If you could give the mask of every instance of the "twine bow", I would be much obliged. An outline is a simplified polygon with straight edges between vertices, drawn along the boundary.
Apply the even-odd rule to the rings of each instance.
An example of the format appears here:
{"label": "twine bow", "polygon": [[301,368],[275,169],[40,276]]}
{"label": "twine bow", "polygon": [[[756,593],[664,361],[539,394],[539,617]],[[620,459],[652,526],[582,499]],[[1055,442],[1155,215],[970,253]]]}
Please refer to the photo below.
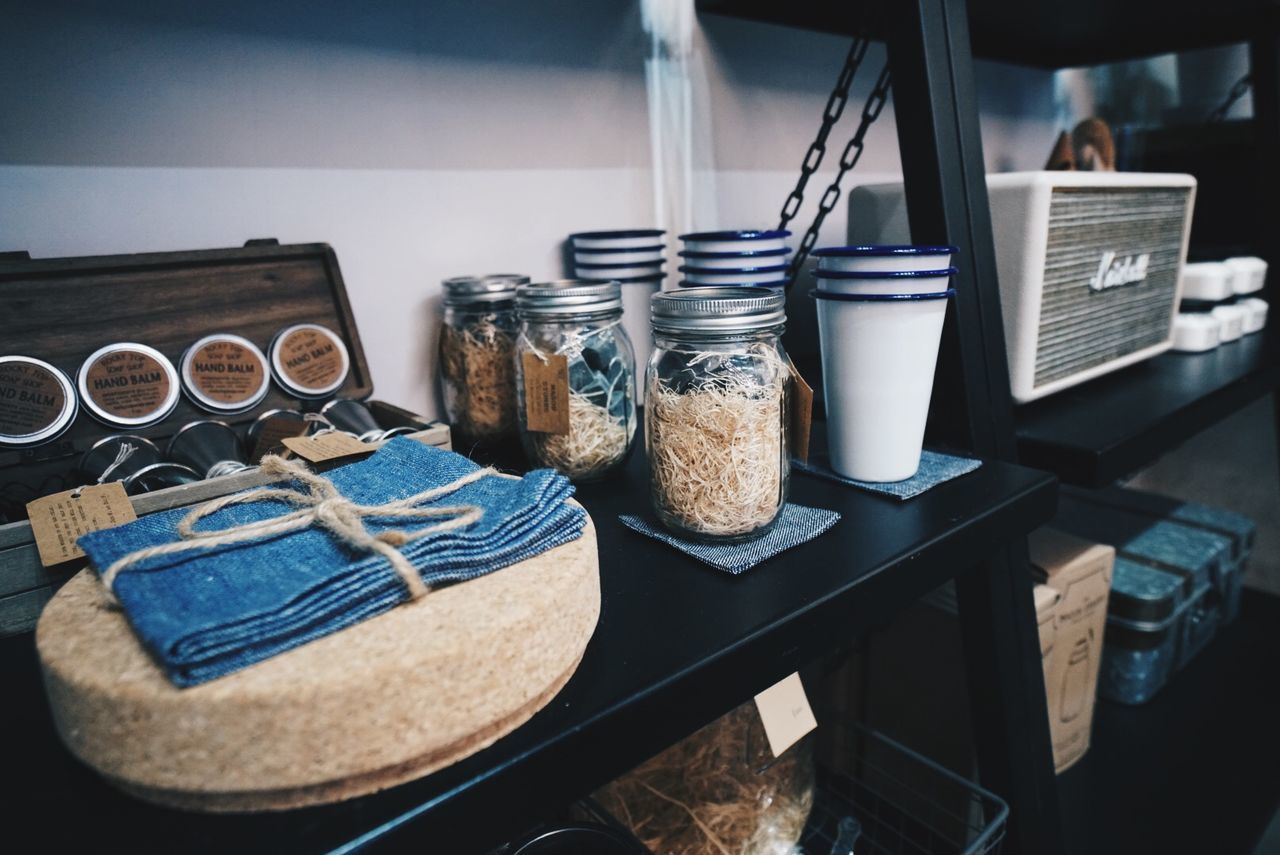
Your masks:
{"label": "twine bow", "polygon": [[[497,473],[491,468],[481,468],[448,484],[380,505],[362,505],[345,498],[330,481],[311,472],[303,465],[272,455],[262,459],[261,468],[264,473],[301,482],[310,492],[269,486],[223,497],[194,509],[179,522],[177,529],[182,540],[134,551],[114,561],[101,575],[101,582],[112,593],[117,575],[154,558],[268,538],[318,525],[352,548],[383,555],[406,585],[412,599],[416,600],[431,590],[397,547],[432,534],[468,527],[483,517],[484,509],[475,505],[422,507],[418,505],[454,492],[468,484]],[[196,522],[228,506],[266,500],[279,500],[297,508],[287,514],[218,531],[194,531]],[[411,533],[397,529],[373,534],[364,527],[365,518],[420,520],[447,517],[445,521]]]}

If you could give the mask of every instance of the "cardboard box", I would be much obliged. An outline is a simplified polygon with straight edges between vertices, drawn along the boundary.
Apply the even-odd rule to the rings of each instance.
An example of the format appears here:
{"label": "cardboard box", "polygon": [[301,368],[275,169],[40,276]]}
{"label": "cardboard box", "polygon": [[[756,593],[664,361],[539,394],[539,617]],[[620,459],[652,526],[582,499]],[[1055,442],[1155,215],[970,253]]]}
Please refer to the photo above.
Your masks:
{"label": "cardboard box", "polygon": [[1047,595],[1039,595],[1037,605],[1038,616],[1045,615],[1041,623],[1041,641],[1055,769],[1059,772],[1069,768],[1085,754],[1089,746],[1115,551],[1114,547],[1094,543],[1045,527],[1032,534],[1029,540],[1031,559],[1040,576],[1039,582],[1059,595],[1056,603],[1049,604]]}

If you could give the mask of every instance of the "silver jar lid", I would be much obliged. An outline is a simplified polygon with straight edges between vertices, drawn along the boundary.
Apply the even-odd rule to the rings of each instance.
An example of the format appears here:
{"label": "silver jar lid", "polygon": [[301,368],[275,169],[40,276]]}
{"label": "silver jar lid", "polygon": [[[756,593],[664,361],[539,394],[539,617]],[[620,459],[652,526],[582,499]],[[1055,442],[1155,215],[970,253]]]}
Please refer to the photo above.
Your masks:
{"label": "silver jar lid", "polygon": [[54,440],[69,428],[77,414],[78,400],[72,381],[59,369],[46,361],[24,356],[0,356],[0,447],[21,447],[37,445]]}
{"label": "silver jar lid", "polygon": [[516,287],[530,283],[530,277],[519,274],[491,274],[483,276],[459,276],[443,280],[444,296],[444,305],[462,305],[479,302],[484,303],[509,301],[514,299]]}
{"label": "silver jar lid", "polygon": [[231,414],[243,413],[258,405],[269,393],[271,376],[267,358],[259,348],[249,340],[235,334],[220,333],[202,337],[190,346],[180,359],[179,368],[183,390],[192,401],[206,411]]}
{"label": "silver jar lid", "polygon": [[82,404],[93,418],[111,427],[138,428],[157,424],[174,411],[180,396],[179,374],[170,360],[155,348],[134,342],[120,342],[101,347],[84,360],[76,376],[76,382]]}
{"label": "silver jar lid", "polygon": [[520,286],[517,291],[517,311],[522,316],[548,317],[569,315],[602,313],[622,310],[621,286],[617,281],[598,282],[576,279],[568,279]]}
{"label": "silver jar lid", "polygon": [[725,332],[752,331],[772,328],[785,323],[786,317],[785,309],[786,295],[780,290],[752,287],[726,286],[691,288],[655,293],[651,299],[651,317],[654,330],[661,331]]}

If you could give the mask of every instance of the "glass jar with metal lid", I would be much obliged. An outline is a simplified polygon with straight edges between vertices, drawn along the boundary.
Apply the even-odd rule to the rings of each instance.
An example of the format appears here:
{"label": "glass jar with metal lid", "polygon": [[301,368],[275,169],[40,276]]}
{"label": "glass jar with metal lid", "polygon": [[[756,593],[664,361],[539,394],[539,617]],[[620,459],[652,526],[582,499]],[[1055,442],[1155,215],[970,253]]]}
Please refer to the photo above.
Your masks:
{"label": "glass jar with metal lid", "polygon": [[632,449],[636,428],[634,350],[622,324],[621,286],[616,282],[595,283],[575,279],[521,286],[517,291],[517,312],[520,324],[515,357],[519,400],[518,421],[525,452],[533,465],[551,467],[576,480],[599,479],[623,464]]}
{"label": "glass jar with metal lid", "polygon": [[785,324],[785,295],[777,290],[749,287],[706,287],[659,293],[651,299],[651,316],[655,348],[647,367],[645,424],[653,506],[662,524],[680,535],[703,541],[732,542],[755,538],[771,529],[785,504],[789,479],[788,427],[791,370],[780,340]]}
{"label": "glass jar with metal lid", "polygon": [[492,446],[515,438],[517,401],[513,355],[517,326],[515,311],[515,293],[517,286],[528,283],[529,277],[515,274],[493,274],[486,276],[461,276],[444,280],[444,315],[440,338],[439,356],[440,374],[445,410],[453,432],[455,447],[464,450],[477,443]]}

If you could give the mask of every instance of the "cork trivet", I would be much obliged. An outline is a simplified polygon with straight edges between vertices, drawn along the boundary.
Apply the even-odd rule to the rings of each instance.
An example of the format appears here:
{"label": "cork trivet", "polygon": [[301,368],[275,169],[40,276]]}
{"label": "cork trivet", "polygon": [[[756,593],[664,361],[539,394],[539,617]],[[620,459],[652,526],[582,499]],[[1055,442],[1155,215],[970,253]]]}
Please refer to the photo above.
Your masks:
{"label": "cork trivet", "polygon": [[59,591],[40,616],[36,639],[56,728],[70,751],[118,786],[151,801],[192,810],[219,811],[275,810],[338,801],[367,794],[428,774],[484,748],[524,723],[553,697],[572,675],[594,630],[600,606],[596,537],[590,520],[580,539],[486,576],[435,591],[420,600],[222,678],[184,690],[172,685],[144,650],[91,571],[82,571]]}

